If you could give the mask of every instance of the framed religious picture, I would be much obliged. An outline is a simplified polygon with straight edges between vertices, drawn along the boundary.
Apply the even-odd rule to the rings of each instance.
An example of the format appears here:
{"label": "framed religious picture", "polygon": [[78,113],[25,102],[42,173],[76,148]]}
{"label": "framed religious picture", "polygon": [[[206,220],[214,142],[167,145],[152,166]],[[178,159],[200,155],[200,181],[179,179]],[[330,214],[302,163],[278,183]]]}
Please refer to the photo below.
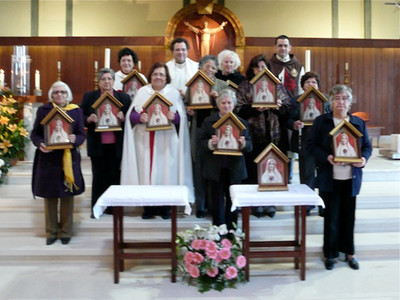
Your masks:
{"label": "framed religious picture", "polygon": [[246,128],[240,121],[233,113],[229,112],[223,116],[220,120],[213,125],[216,130],[216,134],[219,140],[216,148],[212,154],[225,155],[230,155],[239,156],[243,155],[240,147],[239,138],[242,134],[242,131]]}
{"label": "framed religious picture", "polygon": [[97,114],[98,119],[95,130],[96,132],[113,131],[122,131],[120,119],[117,116],[123,105],[113,96],[109,92],[105,92],[92,106],[95,110],[96,116]]}
{"label": "framed religious picture", "polygon": [[324,113],[325,104],[328,100],[319,90],[311,86],[302,96],[298,98],[297,102],[300,103],[300,120],[307,126],[311,126],[315,118]]}
{"label": "framed religious picture", "polygon": [[288,190],[288,165],[289,159],[278,147],[271,143],[258,156],[255,160],[257,164],[258,180],[259,187],[258,188],[259,191],[284,191]]}
{"label": "framed religious picture", "polygon": [[171,121],[167,117],[170,110],[170,106],[173,104],[169,101],[162,95],[157,91],[146,101],[146,102],[143,106],[143,108],[149,116],[149,121],[147,122],[147,126],[146,131],[151,131],[168,130],[172,129]]}
{"label": "framed religious picture", "polygon": [[228,88],[229,88],[236,93],[238,88],[238,85],[232,81],[231,80],[227,80],[226,83],[228,84]]}
{"label": "framed religious picture", "polygon": [[212,91],[212,87],[214,83],[205,73],[199,70],[189,81],[186,85],[188,87],[189,95],[189,102],[187,106],[188,109],[208,109],[213,107],[212,103],[212,99],[210,94]]}
{"label": "framed religious picture", "polygon": [[345,120],[343,120],[329,133],[332,137],[332,147],[334,154],[334,162],[355,163],[362,162],[361,150],[359,138],[363,136],[352,124]]}
{"label": "framed religious picture", "polygon": [[134,70],[126,76],[121,82],[123,85],[123,92],[124,92],[129,95],[132,101],[136,95],[139,89],[147,84],[147,81],[141,75],[137,70]]}
{"label": "framed religious picture", "polygon": [[65,149],[69,149],[74,148],[70,141],[68,136],[72,134],[72,124],[74,121],[70,116],[57,106],[55,106],[45,118],[41,122],[42,125],[44,125],[44,142],[46,146],[45,148],[46,150]]}
{"label": "framed religious picture", "polygon": [[277,85],[281,83],[278,78],[271,73],[266,67],[264,70],[258,73],[250,82],[252,84],[253,102],[252,107],[260,107],[275,108],[279,108],[277,101],[278,97],[277,96]]}

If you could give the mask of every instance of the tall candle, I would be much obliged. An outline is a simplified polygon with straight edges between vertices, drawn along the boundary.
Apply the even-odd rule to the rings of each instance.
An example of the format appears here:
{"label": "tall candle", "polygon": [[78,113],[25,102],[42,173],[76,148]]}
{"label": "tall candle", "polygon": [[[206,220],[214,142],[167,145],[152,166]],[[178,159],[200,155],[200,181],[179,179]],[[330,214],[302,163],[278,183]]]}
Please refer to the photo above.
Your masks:
{"label": "tall candle", "polygon": [[141,61],[138,61],[138,70],[141,71]]}
{"label": "tall candle", "polygon": [[59,72],[61,69],[61,61],[58,61],[57,64],[57,68]]}
{"label": "tall candle", "polygon": [[311,70],[311,51],[309,50],[305,50],[305,71],[308,72]]}
{"label": "tall candle", "polygon": [[345,66],[345,70],[348,71],[349,67],[348,63],[346,61]]}
{"label": "tall candle", "polygon": [[105,50],[104,66],[106,68],[110,68],[110,50],[111,49],[107,48]]}
{"label": "tall candle", "polygon": [[4,86],[5,84],[5,76],[4,71],[2,68],[0,71],[0,86]]}
{"label": "tall candle", "polygon": [[94,64],[95,71],[96,70],[98,69],[98,61],[95,61]]}
{"label": "tall candle", "polygon": [[40,90],[40,73],[37,69],[35,75],[35,88],[36,90]]}

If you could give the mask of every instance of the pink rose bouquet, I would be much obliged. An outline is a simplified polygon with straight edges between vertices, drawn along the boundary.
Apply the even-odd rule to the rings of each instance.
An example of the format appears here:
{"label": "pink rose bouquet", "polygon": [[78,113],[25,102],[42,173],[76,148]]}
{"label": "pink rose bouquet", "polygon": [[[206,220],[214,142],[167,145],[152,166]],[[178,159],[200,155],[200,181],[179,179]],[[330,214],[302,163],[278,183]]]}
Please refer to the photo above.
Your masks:
{"label": "pink rose bouquet", "polygon": [[194,229],[179,233],[177,237],[178,268],[177,273],[179,275],[190,284],[196,283],[201,294],[212,289],[220,291],[226,288],[232,288],[236,287],[236,283],[245,282],[245,275],[244,268],[246,265],[246,259],[243,255],[242,247],[244,235],[238,230],[227,231],[226,225],[216,226],[211,226],[206,229],[197,225]]}

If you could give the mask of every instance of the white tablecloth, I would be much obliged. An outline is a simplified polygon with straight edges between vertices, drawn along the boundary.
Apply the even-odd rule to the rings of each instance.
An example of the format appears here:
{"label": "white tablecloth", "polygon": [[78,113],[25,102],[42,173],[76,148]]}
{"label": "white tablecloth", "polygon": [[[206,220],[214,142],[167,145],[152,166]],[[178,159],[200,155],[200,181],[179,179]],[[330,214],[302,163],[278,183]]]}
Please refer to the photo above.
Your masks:
{"label": "white tablecloth", "polygon": [[289,189],[288,191],[257,191],[258,185],[230,185],[230,193],[232,201],[232,212],[238,207],[265,206],[290,206],[313,205],[319,205],[324,206],[322,199],[310,188],[304,184],[292,184],[288,185]]}
{"label": "white tablecloth", "polygon": [[99,218],[103,213],[107,206],[121,206],[125,207],[150,206],[185,206],[185,214],[191,215],[191,208],[189,204],[189,190],[187,186],[177,185],[170,186],[152,185],[112,185],[105,191],[97,201],[93,209],[93,211],[95,218]]}

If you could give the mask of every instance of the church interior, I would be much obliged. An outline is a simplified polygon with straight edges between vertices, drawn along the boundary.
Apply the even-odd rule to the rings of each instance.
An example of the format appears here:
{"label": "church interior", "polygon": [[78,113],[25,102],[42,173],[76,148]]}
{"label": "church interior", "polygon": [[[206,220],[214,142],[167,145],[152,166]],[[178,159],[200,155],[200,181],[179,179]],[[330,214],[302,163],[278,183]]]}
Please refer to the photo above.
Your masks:
{"label": "church interior", "polygon": [[[384,0],[327,0],[321,1],[275,0],[207,0],[66,0],[56,1],[36,0],[26,1],[0,0],[0,66],[5,84],[11,87],[12,63],[15,46],[25,46],[30,60],[29,90],[19,97],[36,107],[48,101],[47,93],[54,81],[61,80],[71,86],[74,104],[80,104],[85,93],[98,88],[97,72],[107,64],[115,71],[119,69],[116,53],[126,46],[136,51],[139,61],[135,68],[146,76],[154,62],[168,62],[172,57],[170,46],[175,37],[184,37],[190,44],[188,58],[198,62],[204,50],[203,35],[196,33],[196,28],[219,28],[207,40],[209,53],[215,55],[225,49],[235,50],[241,61],[240,72],[244,75],[251,59],[257,54],[273,55],[275,38],[282,34],[289,36],[292,46],[292,54],[321,76],[320,88],[326,95],[335,84],[344,84],[351,88],[354,96],[351,112],[362,112],[368,115],[368,125],[378,130],[373,137],[373,155],[364,170],[363,186],[357,201],[357,218],[355,232],[358,257],[362,265],[360,270],[355,272],[339,261],[335,270],[329,272],[323,267],[322,254],[323,219],[313,212],[307,219],[307,273],[305,282],[299,279],[299,273],[288,258],[254,259],[248,283],[221,292],[213,291],[203,294],[184,282],[170,283],[170,262],[164,259],[155,261],[139,260],[126,262],[118,284],[113,283],[113,216],[105,215],[98,220],[90,219],[91,166],[84,147],[82,151],[82,168],[87,188],[85,192],[75,198],[74,221],[75,236],[69,245],[45,246],[44,238],[43,200],[32,198],[31,185],[33,146],[28,147],[32,154],[11,169],[4,184],[0,184],[0,299],[218,299],[399,299],[400,295],[400,200],[400,162],[382,155],[380,150],[393,147],[393,134],[400,140],[400,98],[400,2]],[[126,211],[125,225],[126,237],[139,240],[166,239],[170,233],[170,223],[160,218],[150,221],[142,220],[136,209]],[[282,207],[274,219],[258,219],[252,216],[252,237],[282,239],[293,234],[293,210]],[[178,231],[189,229],[196,224],[207,226],[212,219],[196,219],[196,215],[187,216],[178,210]],[[299,183],[299,171],[296,163],[293,172],[293,183]],[[40,74],[40,82],[34,74]]]}

